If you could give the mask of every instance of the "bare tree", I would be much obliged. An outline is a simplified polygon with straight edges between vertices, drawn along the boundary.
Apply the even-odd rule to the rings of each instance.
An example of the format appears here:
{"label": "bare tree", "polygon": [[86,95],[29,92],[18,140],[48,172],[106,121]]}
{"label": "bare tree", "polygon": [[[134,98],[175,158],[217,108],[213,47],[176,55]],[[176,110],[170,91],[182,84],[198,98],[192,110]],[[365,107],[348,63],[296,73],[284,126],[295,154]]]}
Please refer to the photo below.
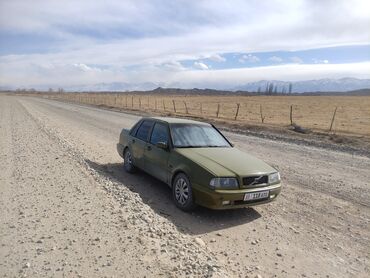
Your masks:
{"label": "bare tree", "polygon": [[271,94],[273,93],[274,85],[273,83],[270,83],[268,89],[268,93]]}

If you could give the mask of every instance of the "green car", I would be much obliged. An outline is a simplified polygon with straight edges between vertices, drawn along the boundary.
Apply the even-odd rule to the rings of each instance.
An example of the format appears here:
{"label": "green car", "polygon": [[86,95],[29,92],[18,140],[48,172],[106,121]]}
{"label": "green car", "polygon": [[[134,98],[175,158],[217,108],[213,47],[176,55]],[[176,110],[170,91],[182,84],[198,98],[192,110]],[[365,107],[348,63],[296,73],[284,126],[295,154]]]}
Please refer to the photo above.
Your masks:
{"label": "green car", "polygon": [[280,176],[278,171],[264,162],[235,148],[217,128],[210,124],[196,121],[176,118],[159,117],[141,118],[130,130],[122,129],[117,147],[118,153],[124,160],[124,169],[131,174],[137,167],[169,185],[172,189],[173,200],[178,208],[187,211],[192,210],[198,205],[214,209],[222,209],[248,207],[273,201],[281,191]]}

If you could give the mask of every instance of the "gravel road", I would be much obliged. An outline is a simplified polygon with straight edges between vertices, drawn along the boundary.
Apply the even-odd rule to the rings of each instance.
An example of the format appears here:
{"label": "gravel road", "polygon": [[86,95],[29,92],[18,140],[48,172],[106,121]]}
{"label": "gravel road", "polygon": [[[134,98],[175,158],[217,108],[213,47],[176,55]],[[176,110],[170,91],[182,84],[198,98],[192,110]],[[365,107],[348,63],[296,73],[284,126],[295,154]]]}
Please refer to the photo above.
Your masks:
{"label": "gravel road", "polygon": [[141,172],[131,175],[125,173],[115,147],[121,129],[129,127],[138,120],[137,116],[85,106],[29,97],[0,96],[0,273],[2,277],[218,277],[331,277],[370,277],[370,158],[319,148],[276,141],[226,132],[231,141],[239,148],[279,168],[283,181],[282,193],[276,202],[252,208],[227,211],[212,211],[201,207],[192,213],[183,213],[172,204],[170,190],[166,185]]}

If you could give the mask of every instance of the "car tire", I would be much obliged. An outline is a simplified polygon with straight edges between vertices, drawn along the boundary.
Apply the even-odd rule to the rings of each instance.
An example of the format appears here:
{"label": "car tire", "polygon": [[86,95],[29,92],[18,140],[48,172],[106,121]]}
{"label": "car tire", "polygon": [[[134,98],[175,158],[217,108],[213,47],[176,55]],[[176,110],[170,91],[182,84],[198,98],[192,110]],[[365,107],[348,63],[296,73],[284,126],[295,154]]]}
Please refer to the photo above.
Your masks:
{"label": "car tire", "polygon": [[194,201],[194,198],[191,184],[187,176],[183,173],[178,173],[180,174],[177,174],[173,181],[172,186],[173,199],[177,207],[184,211],[190,211],[194,209],[195,209],[196,205]]}
{"label": "car tire", "polygon": [[129,148],[126,148],[124,152],[124,167],[125,171],[129,173],[133,173],[135,170],[135,166],[133,164],[132,160],[132,156],[131,152]]}

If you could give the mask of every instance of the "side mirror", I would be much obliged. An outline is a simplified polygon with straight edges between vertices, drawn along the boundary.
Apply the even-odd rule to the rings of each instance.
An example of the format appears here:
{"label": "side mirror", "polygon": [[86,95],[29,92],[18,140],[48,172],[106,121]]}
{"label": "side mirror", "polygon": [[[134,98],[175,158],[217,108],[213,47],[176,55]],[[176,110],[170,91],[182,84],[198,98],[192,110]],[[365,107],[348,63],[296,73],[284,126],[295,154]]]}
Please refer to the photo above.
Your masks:
{"label": "side mirror", "polygon": [[157,147],[162,149],[167,150],[168,148],[168,144],[165,142],[158,142],[156,145]]}

